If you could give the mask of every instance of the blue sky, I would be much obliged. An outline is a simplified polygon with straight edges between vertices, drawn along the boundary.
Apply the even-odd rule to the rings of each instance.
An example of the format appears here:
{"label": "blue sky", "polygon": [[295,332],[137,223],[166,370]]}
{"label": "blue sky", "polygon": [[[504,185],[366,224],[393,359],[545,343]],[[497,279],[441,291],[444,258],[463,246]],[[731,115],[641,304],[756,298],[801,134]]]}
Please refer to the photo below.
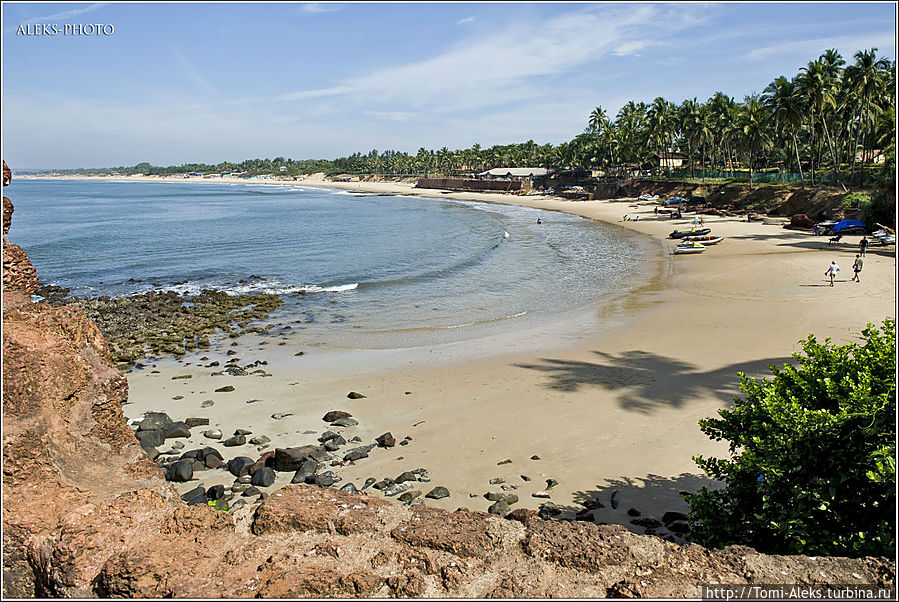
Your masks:
{"label": "blue sky", "polygon": [[[718,90],[737,98],[762,89],[778,75],[791,76],[827,48],[837,48],[850,63],[856,50],[877,47],[879,56],[895,59],[895,11],[893,3],[634,3],[475,3],[453,4],[318,3],[244,4],[4,3],[2,50],[2,156],[15,168],[81,167],[233,161],[256,157],[333,158],[376,148],[415,152],[420,146],[457,148],[527,141],[557,144],[580,134],[593,107],[602,105],[613,116],[627,100],[650,101],[659,95],[675,103],[694,96],[703,102]],[[111,24],[115,31],[109,36],[63,35],[65,24]],[[60,35],[19,36],[18,27],[57,23]]]}

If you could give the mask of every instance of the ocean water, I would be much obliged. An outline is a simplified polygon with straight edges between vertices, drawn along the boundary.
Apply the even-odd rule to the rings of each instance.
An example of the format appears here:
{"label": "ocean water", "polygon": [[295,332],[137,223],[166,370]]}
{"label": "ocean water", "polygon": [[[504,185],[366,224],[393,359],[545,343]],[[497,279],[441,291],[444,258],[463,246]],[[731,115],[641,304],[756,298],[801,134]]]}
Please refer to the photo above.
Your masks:
{"label": "ocean water", "polygon": [[271,319],[287,328],[278,331],[314,345],[371,348],[409,346],[479,336],[486,324],[497,330],[543,321],[641,285],[636,275],[645,253],[624,231],[575,216],[504,205],[355,193],[310,187],[206,183],[19,180],[7,191],[16,206],[9,239],[25,248],[43,283],[68,287],[77,296],[125,295],[159,289],[194,293],[210,287],[232,293],[276,293],[287,302]]}

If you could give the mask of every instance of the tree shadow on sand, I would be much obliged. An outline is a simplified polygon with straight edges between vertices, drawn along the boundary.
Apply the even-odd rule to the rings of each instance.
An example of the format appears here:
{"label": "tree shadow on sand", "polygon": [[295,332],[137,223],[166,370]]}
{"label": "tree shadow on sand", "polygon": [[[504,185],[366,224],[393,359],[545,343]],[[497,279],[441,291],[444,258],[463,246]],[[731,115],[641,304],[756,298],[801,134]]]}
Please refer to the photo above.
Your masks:
{"label": "tree shadow on sand", "polygon": [[724,485],[699,474],[683,473],[672,478],[651,474],[638,478],[623,477],[616,479],[605,479],[606,483],[591,490],[573,492],[573,505],[556,504],[560,511],[557,519],[580,520],[602,524],[616,524],[624,526],[634,533],[656,535],[681,544],[687,543],[683,536],[685,524],[684,516],[689,512],[689,506],[681,494],[685,492],[693,493],[704,487],[716,490]]}
{"label": "tree shadow on sand", "polygon": [[620,407],[626,410],[647,413],[659,408],[680,408],[700,394],[712,394],[729,403],[740,392],[737,373],[741,371],[754,378],[770,375],[769,365],[773,364],[779,368],[793,360],[790,356],[735,364],[711,371],[701,371],[698,366],[676,359],[636,350],[615,354],[594,350],[600,361],[591,362],[541,358],[538,363],[526,364],[520,363],[515,366],[545,373],[549,377],[548,388],[565,392],[574,392],[593,386],[616,392]]}

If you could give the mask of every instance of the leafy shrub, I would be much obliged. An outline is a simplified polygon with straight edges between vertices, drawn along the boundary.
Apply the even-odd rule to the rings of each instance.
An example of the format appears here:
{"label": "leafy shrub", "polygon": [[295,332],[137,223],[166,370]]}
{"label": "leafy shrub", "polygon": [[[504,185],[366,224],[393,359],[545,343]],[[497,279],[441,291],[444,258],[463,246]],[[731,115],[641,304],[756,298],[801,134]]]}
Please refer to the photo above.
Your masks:
{"label": "leafy shrub", "polygon": [[700,419],[700,427],[712,440],[729,440],[730,459],[694,457],[695,462],[711,477],[725,483],[724,489],[685,494],[690,506],[690,538],[711,548],[743,543],[765,553],[854,556],[895,554],[895,411],[895,320],[884,320],[882,331],[870,323],[863,332],[864,343],[835,346],[827,338],[822,345],[811,335],[801,343],[804,354],[793,353],[797,366],[786,364],[781,371],[770,365],[774,378],[753,380],[739,373],[744,398],[735,398],[735,408],[719,410],[720,418]]}
{"label": "leafy shrub", "polygon": [[860,208],[863,210],[867,207],[871,200],[870,196],[866,194],[853,192],[845,195],[842,199],[840,205],[840,209],[844,210],[852,208]]}

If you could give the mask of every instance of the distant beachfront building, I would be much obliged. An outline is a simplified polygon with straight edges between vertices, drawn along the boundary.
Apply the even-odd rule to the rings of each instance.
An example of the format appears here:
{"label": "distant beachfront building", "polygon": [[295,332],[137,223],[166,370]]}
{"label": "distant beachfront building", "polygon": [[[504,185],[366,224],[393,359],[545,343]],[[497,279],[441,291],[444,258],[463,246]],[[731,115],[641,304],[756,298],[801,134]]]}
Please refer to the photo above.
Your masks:
{"label": "distant beachfront building", "polygon": [[547,176],[547,168],[504,168],[496,168],[480,173],[479,176],[489,178],[529,179],[532,179]]}
{"label": "distant beachfront building", "polygon": [[687,155],[678,152],[664,151],[660,154],[653,154],[651,157],[651,162],[653,167],[666,168],[678,168],[683,167],[685,160],[688,159]]}
{"label": "distant beachfront building", "polygon": [[881,164],[885,162],[885,156],[882,149],[868,149],[863,151],[861,150],[857,151],[855,159],[856,162]]}

